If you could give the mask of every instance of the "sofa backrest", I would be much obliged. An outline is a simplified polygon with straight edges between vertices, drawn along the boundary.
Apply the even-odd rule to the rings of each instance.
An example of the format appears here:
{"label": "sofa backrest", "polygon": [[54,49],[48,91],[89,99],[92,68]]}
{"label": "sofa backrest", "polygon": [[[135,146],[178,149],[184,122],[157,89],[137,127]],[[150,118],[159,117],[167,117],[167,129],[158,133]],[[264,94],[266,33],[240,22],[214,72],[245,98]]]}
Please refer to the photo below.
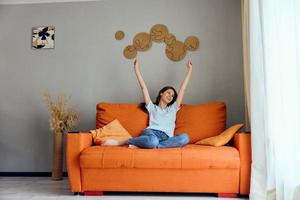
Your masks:
{"label": "sofa backrest", "polygon": [[[209,103],[194,105],[182,105],[180,109],[177,114],[176,125],[175,130],[175,134],[183,133],[187,133],[190,137],[190,143],[193,143],[201,139],[217,135],[224,131],[226,126],[226,105],[222,102],[213,102]],[[140,108],[140,104],[123,104],[107,103],[103,102],[97,104],[96,124],[96,128],[100,128],[117,118],[127,131],[134,137],[138,136],[143,129],[147,127],[148,123],[148,114]]]}

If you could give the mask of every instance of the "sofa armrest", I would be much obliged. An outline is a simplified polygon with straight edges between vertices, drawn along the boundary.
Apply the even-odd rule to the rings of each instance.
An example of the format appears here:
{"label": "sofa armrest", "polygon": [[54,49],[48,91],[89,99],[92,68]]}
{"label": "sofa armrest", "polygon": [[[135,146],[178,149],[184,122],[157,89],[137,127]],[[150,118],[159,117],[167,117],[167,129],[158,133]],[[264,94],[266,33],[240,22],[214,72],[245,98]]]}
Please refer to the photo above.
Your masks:
{"label": "sofa armrest", "polygon": [[79,158],[81,151],[88,147],[92,145],[92,134],[91,134],[87,132],[85,133],[78,133],[74,134],[70,133],[67,134],[66,149],[66,155],[67,165],[68,177],[71,191],[74,192],[82,192],[81,183],[80,165]]}
{"label": "sofa armrest", "polygon": [[240,156],[240,181],[239,179],[240,184],[239,193],[242,194],[249,194],[250,190],[250,186],[251,166],[251,134],[247,133],[236,133],[234,137],[234,147],[238,149]]}

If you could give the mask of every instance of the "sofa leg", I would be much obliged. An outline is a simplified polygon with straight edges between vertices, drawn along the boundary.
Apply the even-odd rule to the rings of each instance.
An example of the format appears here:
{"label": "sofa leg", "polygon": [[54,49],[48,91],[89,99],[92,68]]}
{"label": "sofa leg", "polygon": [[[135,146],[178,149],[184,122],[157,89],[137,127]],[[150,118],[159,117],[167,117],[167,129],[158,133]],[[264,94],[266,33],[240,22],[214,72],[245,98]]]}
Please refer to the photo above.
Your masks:
{"label": "sofa leg", "polygon": [[218,193],[218,198],[237,198],[237,194],[235,193]]}
{"label": "sofa leg", "polygon": [[84,194],[86,196],[102,196],[104,193],[105,192],[99,191],[85,191]]}

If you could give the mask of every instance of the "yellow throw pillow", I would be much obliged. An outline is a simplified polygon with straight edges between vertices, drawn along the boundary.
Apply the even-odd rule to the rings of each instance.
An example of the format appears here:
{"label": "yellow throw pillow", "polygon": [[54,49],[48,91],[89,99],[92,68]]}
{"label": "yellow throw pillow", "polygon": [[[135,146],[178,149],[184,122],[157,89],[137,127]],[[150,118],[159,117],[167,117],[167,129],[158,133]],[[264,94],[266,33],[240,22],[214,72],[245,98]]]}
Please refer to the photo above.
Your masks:
{"label": "yellow throw pillow", "polygon": [[220,135],[207,138],[201,140],[195,143],[196,144],[204,145],[208,145],[217,147],[222,146],[228,143],[234,135],[239,129],[243,127],[244,124],[237,124],[233,126],[232,126],[221,133]]}
{"label": "yellow throw pillow", "polygon": [[[116,118],[115,120],[114,120],[103,127],[95,130],[91,130],[90,132],[92,133],[94,143],[98,145],[111,145],[109,146],[116,145],[120,145],[125,143],[128,139],[132,138],[132,137],[128,132],[121,124]],[[116,141],[116,142],[112,144],[111,141]]]}

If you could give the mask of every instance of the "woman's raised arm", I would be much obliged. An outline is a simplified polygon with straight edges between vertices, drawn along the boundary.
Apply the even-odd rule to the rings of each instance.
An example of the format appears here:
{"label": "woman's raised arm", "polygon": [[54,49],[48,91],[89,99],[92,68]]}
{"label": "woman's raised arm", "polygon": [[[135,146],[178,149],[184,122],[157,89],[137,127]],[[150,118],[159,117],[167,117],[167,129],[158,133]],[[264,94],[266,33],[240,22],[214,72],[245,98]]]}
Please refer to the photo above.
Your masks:
{"label": "woman's raised arm", "polygon": [[185,78],[181,85],[180,89],[178,93],[177,100],[176,98],[176,102],[177,104],[179,108],[182,102],[183,97],[185,92],[186,87],[190,79],[192,72],[192,64],[190,60],[189,60],[187,64],[187,66],[188,70]]}
{"label": "woman's raised arm", "polygon": [[142,77],[140,70],[140,66],[138,61],[136,57],[134,60],[134,69],[142,91],[146,105],[148,105],[148,104],[151,100],[147,87]]}

